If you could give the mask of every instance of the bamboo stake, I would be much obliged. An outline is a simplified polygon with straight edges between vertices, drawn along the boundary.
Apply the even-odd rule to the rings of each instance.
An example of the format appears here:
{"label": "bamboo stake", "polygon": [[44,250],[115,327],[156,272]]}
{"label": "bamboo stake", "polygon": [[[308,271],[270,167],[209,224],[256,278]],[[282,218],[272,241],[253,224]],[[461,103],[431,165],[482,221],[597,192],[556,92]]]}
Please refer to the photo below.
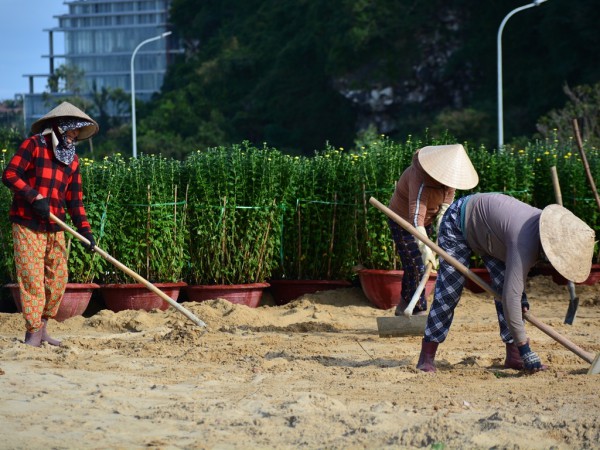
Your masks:
{"label": "bamboo stake", "polygon": [[[365,234],[364,238],[367,243],[369,238],[368,233],[369,226],[368,217],[368,205],[366,195],[366,188],[364,183],[362,183],[362,192],[363,208],[364,224]],[[371,260],[372,253],[368,244],[366,248],[367,257]]]}
{"label": "bamboo stake", "polygon": [[299,201],[297,204],[298,232],[297,252],[298,270],[298,278],[302,280],[302,257],[301,259],[302,253],[302,242],[301,244],[302,236],[302,232],[301,221],[302,217],[301,212],[301,204]]}
{"label": "bamboo stake", "polygon": [[173,235],[174,241],[174,245],[176,245],[177,233],[177,185],[175,185],[174,188],[174,220],[173,222],[174,226]]}
{"label": "bamboo stake", "polygon": [[151,218],[151,207],[152,201],[150,184],[146,186],[148,191],[147,196],[148,203],[147,212],[146,235],[146,278],[150,278],[150,252],[151,244],[150,240]]}
{"label": "bamboo stake", "polygon": [[337,201],[337,191],[334,195],[334,205],[332,223],[330,243],[329,248],[328,255],[328,259],[327,278],[330,279],[331,277],[331,262],[333,253],[334,241],[336,221]]}
{"label": "bamboo stake", "polygon": [[600,210],[600,197],[597,191],[591,172],[584,149],[582,139],[580,133],[577,119],[573,119],[573,126],[576,140],[579,151],[586,174],[589,183],[595,198],[597,205]]}
{"label": "bamboo stake", "polygon": [[[258,268],[255,280],[255,284],[259,282],[259,278],[263,269],[263,265],[265,257],[267,243],[271,228],[271,221],[272,223],[271,215],[269,215],[269,219],[267,228],[264,235],[264,238],[259,251],[259,261]],[[277,201],[273,200],[273,206],[276,207],[276,202]]]}

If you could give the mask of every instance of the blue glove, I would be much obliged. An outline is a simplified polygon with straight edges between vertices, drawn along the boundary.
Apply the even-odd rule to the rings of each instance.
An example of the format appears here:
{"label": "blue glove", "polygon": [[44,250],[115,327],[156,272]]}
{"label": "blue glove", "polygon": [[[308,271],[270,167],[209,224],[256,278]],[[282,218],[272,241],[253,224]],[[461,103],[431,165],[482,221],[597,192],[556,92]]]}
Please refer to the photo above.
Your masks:
{"label": "blue glove", "polygon": [[520,346],[519,345],[518,350],[520,355],[523,362],[523,369],[528,371],[532,371],[534,372],[542,369],[542,365],[541,360],[537,354],[531,350],[528,343],[525,344]]}

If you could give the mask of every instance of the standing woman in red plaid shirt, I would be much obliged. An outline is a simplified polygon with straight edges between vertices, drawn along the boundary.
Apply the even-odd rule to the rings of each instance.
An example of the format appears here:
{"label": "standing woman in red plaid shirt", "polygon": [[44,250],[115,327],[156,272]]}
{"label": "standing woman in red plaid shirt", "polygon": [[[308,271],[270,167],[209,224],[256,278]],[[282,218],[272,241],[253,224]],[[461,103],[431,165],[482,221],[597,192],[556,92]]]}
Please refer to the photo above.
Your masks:
{"label": "standing woman in red plaid shirt", "polygon": [[50,212],[63,221],[67,210],[79,233],[86,237],[90,243],[88,250],[93,251],[95,243],[82,200],[83,195],[78,156],[75,152],[75,142],[90,138],[98,132],[99,125],[81,110],[65,101],[31,125],[32,136],[25,140],[10,161],[3,173],[2,182],[13,191],[13,200],[9,214],[12,227],[16,271],[26,328],[25,343],[37,347],[43,342],[59,346],[61,342],[50,337],[46,329],[48,319],[57,314],[68,280],[67,256],[64,233],[49,217]]}

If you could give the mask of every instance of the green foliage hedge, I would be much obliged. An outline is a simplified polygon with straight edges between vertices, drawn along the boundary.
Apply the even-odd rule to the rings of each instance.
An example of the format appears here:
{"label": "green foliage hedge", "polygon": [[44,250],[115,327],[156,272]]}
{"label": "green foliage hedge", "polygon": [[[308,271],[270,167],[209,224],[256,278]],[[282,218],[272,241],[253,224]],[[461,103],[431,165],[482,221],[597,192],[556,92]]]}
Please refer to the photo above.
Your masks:
{"label": "green foliage hedge", "polygon": [[[400,144],[380,135],[349,151],[328,146],[311,157],[288,155],[267,146],[258,148],[248,143],[194,152],[183,161],[144,154],[137,159],[127,159],[118,154],[100,161],[81,159],[86,207],[98,245],[124,264],[153,282],[185,281],[191,284],[222,284],[260,282],[273,278],[304,279],[351,279],[356,265],[380,269],[400,269],[385,216],[367,203],[371,195],[386,205],[392,195],[395,182],[410,163],[415,150],[425,145],[442,144],[446,141],[415,142],[410,138]],[[503,192],[539,208],[555,202],[550,167],[557,166],[564,205],[584,220],[598,232],[600,228],[600,211],[592,194],[579,153],[573,144],[559,145],[556,140],[529,143],[523,148],[508,149],[502,153],[493,153],[482,147],[471,148],[464,144],[480,176],[480,183],[473,192]],[[90,255],[76,242],[69,245],[69,268],[71,282],[132,282],[97,255]],[[0,251],[2,255],[1,280],[6,283],[14,279],[10,225],[7,217],[12,193],[3,186],[0,190]],[[586,150],[593,178],[600,181],[600,153],[595,147]],[[7,150],[2,150],[4,167],[8,158]],[[457,192],[457,198],[468,192]]]}

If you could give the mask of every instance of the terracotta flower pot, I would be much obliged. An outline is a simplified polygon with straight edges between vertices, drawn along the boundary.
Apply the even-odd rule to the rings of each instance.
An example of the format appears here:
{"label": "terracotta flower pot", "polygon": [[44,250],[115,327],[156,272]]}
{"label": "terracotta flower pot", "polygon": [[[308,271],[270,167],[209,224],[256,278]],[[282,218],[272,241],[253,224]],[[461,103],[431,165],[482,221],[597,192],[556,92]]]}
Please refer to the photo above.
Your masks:
{"label": "terracotta flower pot", "polygon": [[[400,270],[391,270],[361,269],[358,273],[362,289],[366,297],[376,306],[381,309],[389,309],[396,306],[400,302],[402,287],[402,278],[404,271]],[[434,291],[437,274],[432,272],[425,288],[425,293],[426,299]]]}
{"label": "terracotta flower pot", "polygon": [[264,289],[269,287],[269,283],[253,283],[249,284],[213,285],[189,285],[185,288],[189,300],[199,302],[214,299],[221,298],[235,304],[239,304],[254,308],[259,306]]}
{"label": "terracotta flower pot", "polygon": [[[94,289],[100,288],[98,284],[92,283],[68,283],[57,314],[54,319],[61,322],[69,318],[84,314],[88,306]],[[20,299],[20,292],[18,284],[8,284],[7,286],[10,290],[18,312],[22,312],[22,307]]]}
{"label": "terracotta flower pot", "polygon": [[[150,311],[153,309],[167,310],[171,305],[149,289],[143,284],[106,284],[100,286],[100,291],[105,304],[107,308],[115,312],[126,310],[141,310]],[[181,289],[188,284],[181,282],[177,283],[154,283],[155,286],[175,301],[177,301]]]}
{"label": "terracotta flower pot", "polygon": [[[592,264],[591,270],[590,274],[586,280],[580,283],[575,284],[592,285],[600,281],[600,264]],[[567,285],[568,282],[566,278],[561,275],[555,270],[552,274],[552,278],[554,282],[559,285]]]}
{"label": "terracotta flower pot", "polygon": [[592,285],[593,285],[600,282],[600,264],[593,264],[591,270],[590,274],[586,280],[581,284]]}
{"label": "terracotta flower pot", "polygon": [[277,305],[284,305],[297,298],[301,297],[302,295],[314,293],[320,291],[351,287],[352,283],[346,280],[302,280],[279,279],[277,280],[269,280],[270,290]]}

